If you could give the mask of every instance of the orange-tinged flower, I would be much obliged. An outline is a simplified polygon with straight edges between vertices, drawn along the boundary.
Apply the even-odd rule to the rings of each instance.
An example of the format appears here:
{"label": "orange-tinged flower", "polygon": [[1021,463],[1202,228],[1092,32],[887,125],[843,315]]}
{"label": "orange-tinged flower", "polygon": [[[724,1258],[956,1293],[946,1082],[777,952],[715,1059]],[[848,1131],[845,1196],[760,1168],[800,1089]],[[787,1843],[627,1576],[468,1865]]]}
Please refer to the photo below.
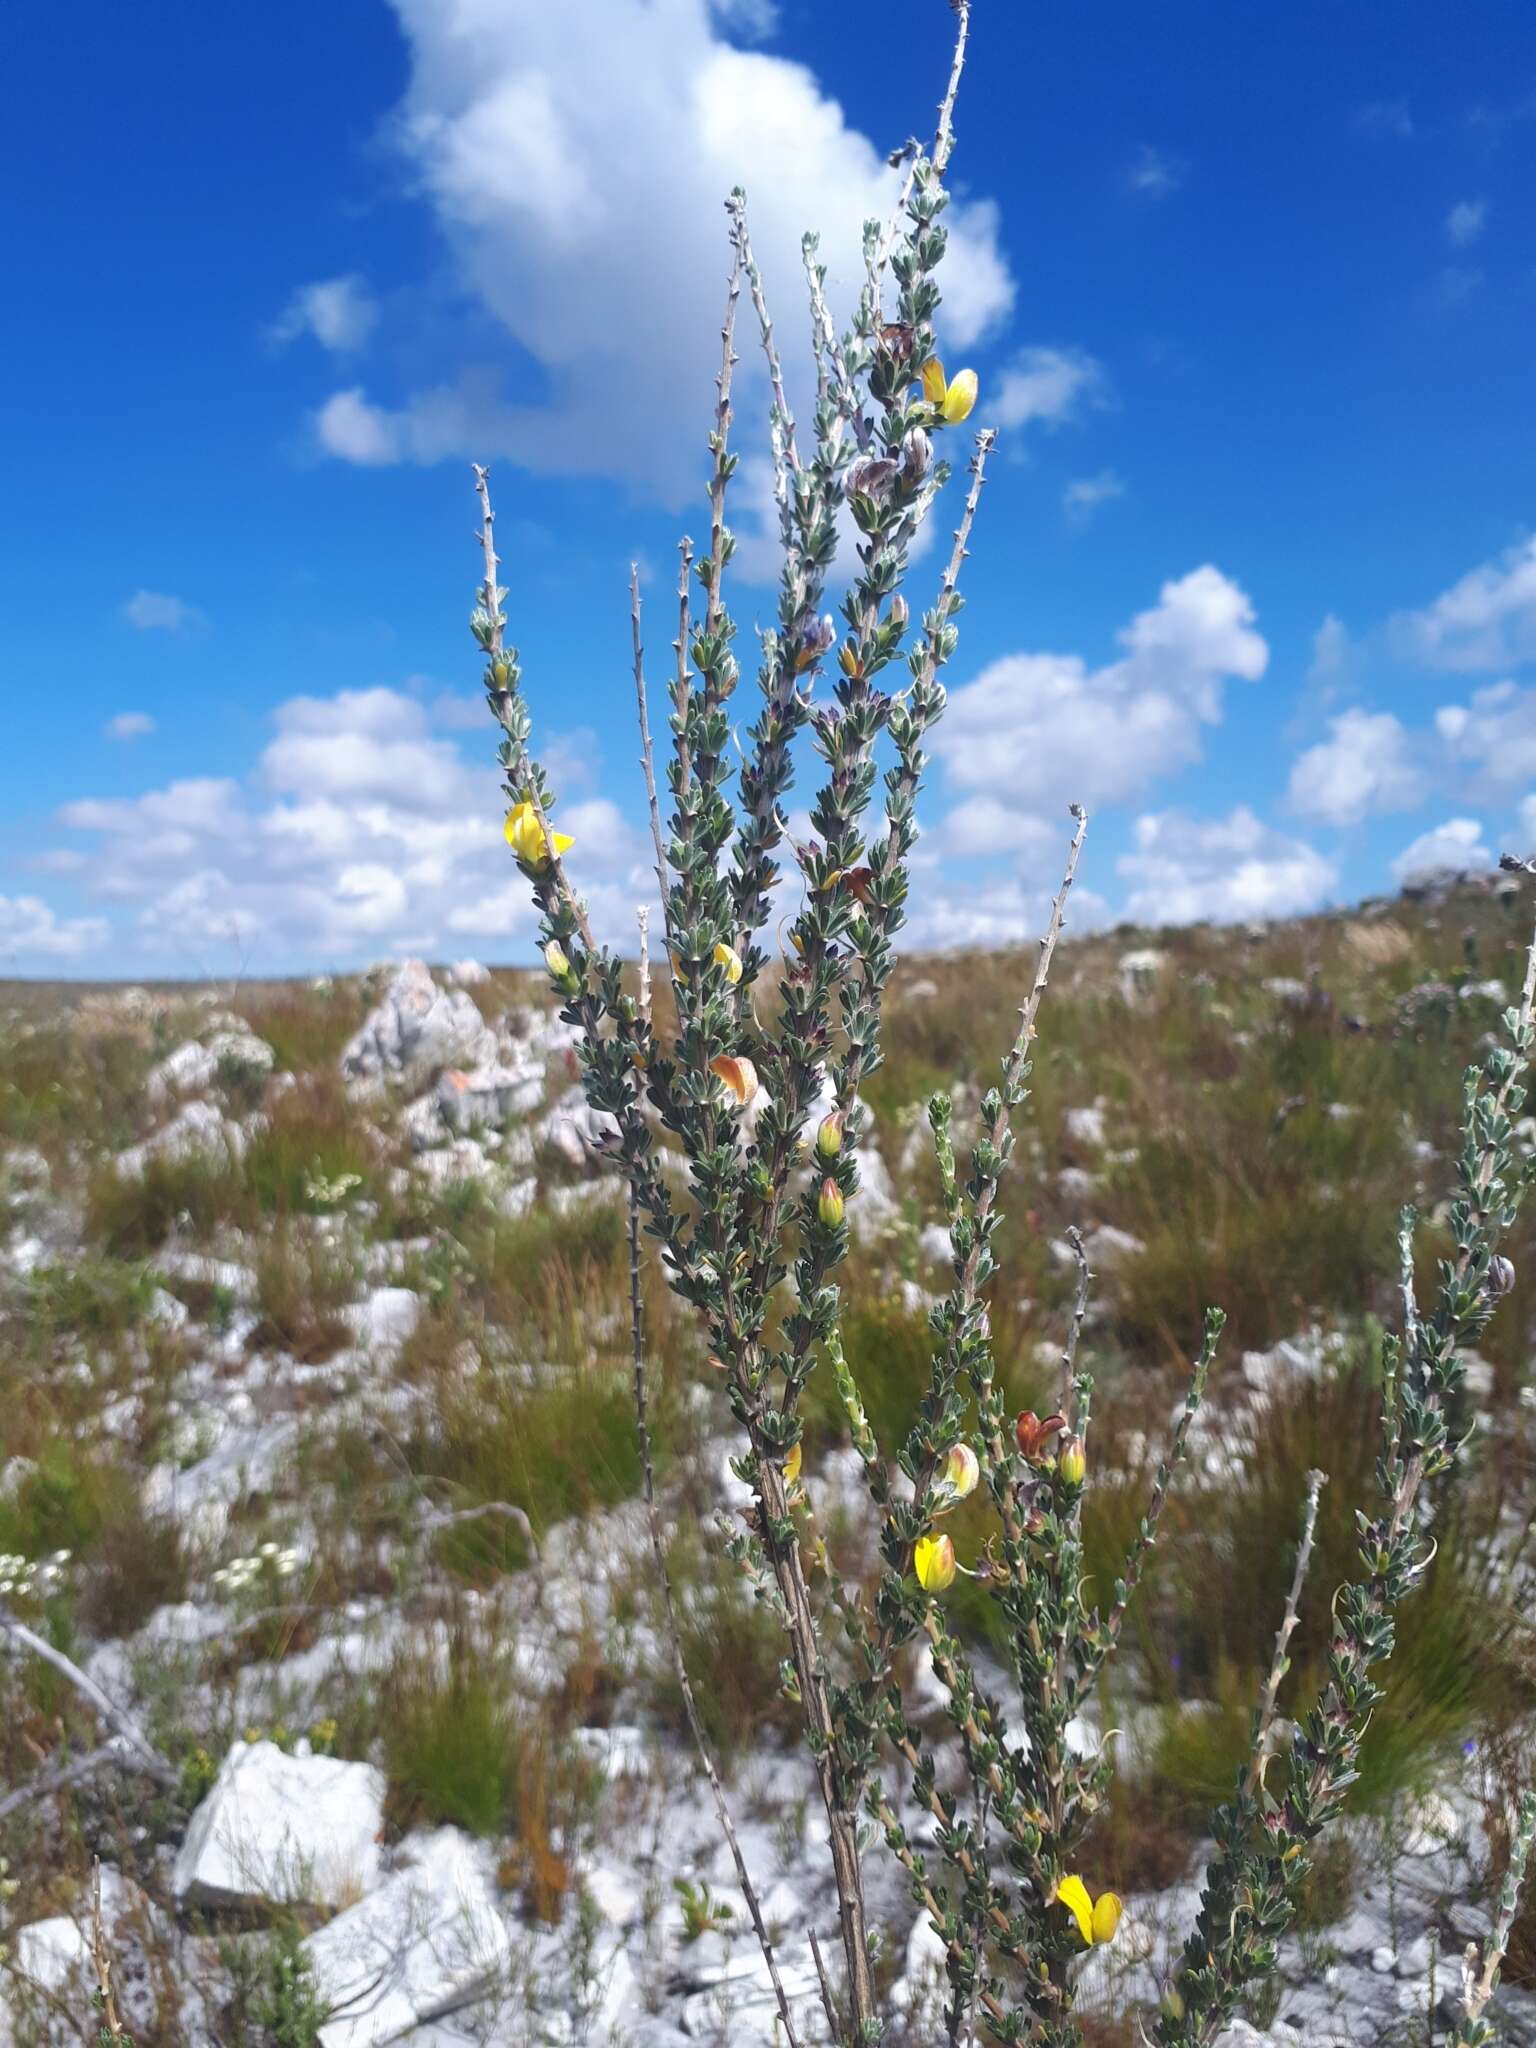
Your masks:
{"label": "orange-tinged flower", "polygon": [[504,826],[504,837],[521,863],[535,872],[542,870],[574,844],[574,838],[541,824],[537,811],[531,802],[522,801],[507,814]]}
{"label": "orange-tinged flower", "polygon": [[961,1442],[951,1447],[945,1459],[944,1480],[955,1501],[964,1500],[974,1491],[980,1476],[979,1462],[973,1448]]}
{"label": "orange-tinged flower", "polygon": [[723,1083],[729,1093],[739,1105],[745,1105],[757,1092],[758,1082],[755,1067],[747,1057],[722,1054],[714,1057],[710,1062],[710,1072]]}
{"label": "orange-tinged flower", "polygon": [[1058,1413],[1041,1420],[1032,1410],[1025,1410],[1018,1416],[1016,1424],[1016,1438],[1020,1452],[1030,1462],[1037,1461],[1050,1437],[1065,1428],[1065,1418]]}
{"label": "orange-tinged flower", "polygon": [[919,1539],[915,1545],[913,1562],[916,1575],[922,1588],[931,1594],[942,1593],[952,1584],[956,1574],[957,1564],[953,1543],[947,1534],[928,1534]]}
{"label": "orange-tinged flower", "polygon": [[1057,1889],[1057,1900],[1072,1912],[1085,1946],[1109,1942],[1116,1932],[1123,1910],[1119,1896],[1110,1890],[1102,1893],[1096,1901],[1092,1899],[1082,1879],[1074,1874],[1062,1878]]}

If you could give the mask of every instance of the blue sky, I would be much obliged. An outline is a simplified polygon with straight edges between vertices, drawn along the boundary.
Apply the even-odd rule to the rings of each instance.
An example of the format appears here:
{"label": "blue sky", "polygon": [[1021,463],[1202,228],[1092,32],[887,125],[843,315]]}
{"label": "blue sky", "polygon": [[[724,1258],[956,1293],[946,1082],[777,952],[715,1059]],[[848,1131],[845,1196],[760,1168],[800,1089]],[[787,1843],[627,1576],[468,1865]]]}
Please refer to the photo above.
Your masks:
{"label": "blue sky", "polygon": [[[7,272],[0,854],[0,971],[101,976],[309,970],[403,952],[526,957],[531,921],[505,859],[466,614],[475,573],[469,459],[492,462],[516,635],[596,913],[616,933],[645,883],[628,675],[627,562],[646,569],[658,699],[677,533],[702,530],[703,441],[726,256],[720,198],[742,181],[781,334],[800,342],[799,230],[818,226],[836,293],[853,273],[859,220],[881,200],[883,153],[932,119],[950,32],[942,0],[567,0],[328,0],[323,8],[319,6],[14,9],[0,37]],[[967,576],[969,603],[925,811],[913,941],[1013,940],[1038,928],[1074,794],[1093,811],[1082,912],[1097,919],[1276,916],[1381,890],[1426,864],[1478,865],[1536,844],[1536,623],[1530,334],[1536,309],[1536,53],[1523,4],[1084,5],[1070,10],[981,0],[959,112],[945,351],[981,372],[980,422],[1002,429]],[[734,600],[745,631],[772,613],[762,462],[746,464],[733,522],[745,539]],[[737,446],[762,449],[763,391],[744,329]],[[943,502],[911,589],[926,600],[959,505]]]}

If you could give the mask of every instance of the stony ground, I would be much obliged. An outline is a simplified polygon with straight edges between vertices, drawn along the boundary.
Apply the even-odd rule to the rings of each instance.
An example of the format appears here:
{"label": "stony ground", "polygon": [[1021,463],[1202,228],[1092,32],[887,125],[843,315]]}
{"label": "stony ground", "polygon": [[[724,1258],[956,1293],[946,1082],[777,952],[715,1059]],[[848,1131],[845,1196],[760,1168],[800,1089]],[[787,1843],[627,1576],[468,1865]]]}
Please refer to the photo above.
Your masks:
{"label": "stony ground", "polygon": [[[626,2042],[633,2048],[774,2041],[774,2003],[682,1719],[659,1626],[631,1411],[623,1208],[561,1024],[529,976],[407,963],[330,985],[16,993],[0,1042],[0,1844],[9,1868],[1,2031],[17,2044],[95,2038],[88,1873],[101,1859],[105,1929],[132,2035],[143,2043]],[[1082,1225],[1098,1279],[1085,1354],[1101,1380],[1089,1546],[1107,1582],[1140,1513],[1205,1300],[1228,1305],[1233,1339],[1111,1701],[1121,1782],[1090,1852],[1128,1899],[1120,1938],[1084,1966],[1089,2030],[1129,2041],[1191,1919],[1206,1811],[1229,1784],[1288,1578],[1305,1471],[1331,1472],[1294,1684],[1312,1675],[1374,1455],[1373,1329],[1394,1310],[1396,1206],[1422,1206],[1431,1260],[1464,1063],[1518,983],[1528,901],[1486,889],[1257,933],[1119,934],[1068,948],[1044,1020],[1036,1099],[1009,1188],[1008,1262],[993,1314],[1021,1406],[1055,1363],[1072,1283],[1065,1228]],[[1401,1647],[1355,1815],[1320,1865],[1277,1994],[1250,2022],[1273,2039],[1432,2040],[1454,2017],[1461,1947],[1484,1932],[1536,1713],[1524,1546],[1531,1519],[1527,1314],[1521,1289],[1470,1375],[1480,1410],[1467,1500]],[[690,1660],[804,2037],[823,2037],[808,1934],[836,1946],[818,1803],[777,1688],[774,1630],[719,1558],[739,1498],[724,1406],[685,1321],[652,1274],[646,1282],[662,1505]],[[921,1385],[925,1308],[945,1282],[921,1104],[949,1085],[963,1133],[1017,1001],[1023,963],[997,957],[912,963],[899,978],[854,1221],[848,1348],[887,1442]],[[934,1941],[877,1841],[868,1860],[896,2047],[941,2039]],[[844,1577],[871,1569],[870,1517],[831,1402],[811,1403],[806,1484]],[[1525,2032],[1536,1943],[1521,1935],[1504,2011]],[[999,1692],[982,1600],[960,1616]],[[913,1695],[939,1726],[932,1670],[911,1669]]]}

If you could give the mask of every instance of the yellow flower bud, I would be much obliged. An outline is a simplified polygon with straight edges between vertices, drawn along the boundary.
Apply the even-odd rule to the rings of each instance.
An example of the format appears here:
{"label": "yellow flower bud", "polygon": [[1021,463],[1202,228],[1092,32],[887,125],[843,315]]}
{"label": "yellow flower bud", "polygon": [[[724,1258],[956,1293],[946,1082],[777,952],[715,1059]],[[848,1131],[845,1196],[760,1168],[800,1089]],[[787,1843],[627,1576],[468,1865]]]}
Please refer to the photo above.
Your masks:
{"label": "yellow flower bud", "polygon": [[919,1539],[914,1548],[914,1569],[920,1585],[931,1594],[943,1593],[954,1582],[957,1566],[953,1543],[947,1534],[928,1534]]}
{"label": "yellow flower bud", "polygon": [[721,1081],[738,1105],[745,1105],[757,1092],[758,1082],[755,1067],[751,1061],[744,1057],[721,1054],[710,1060],[710,1072]]}
{"label": "yellow flower bud", "polygon": [[844,1197],[836,1182],[829,1176],[823,1180],[818,1199],[818,1214],[823,1225],[830,1229],[835,1228],[843,1222],[845,1210]]}
{"label": "yellow flower bud", "polygon": [[531,871],[540,872],[575,843],[573,838],[542,825],[534,805],[525,800],[517,804],[507,815],[504,826],[504,837],[520,862]]}
{"label": "yellow flower bud", "polygon": [[544,959],[550,975],[558,982],[563,982],[571,971],[571,964],[568,956],[558,941],[552,940],[544,948]]}
{"label": "yellow flower bud", "polygon": [[953,1446],[945,1458],[944,1479],[956,1502],[965,1499],[974,1491],[980,1476],[979,1462],[974,1451],[969,1445],[961,1443]]}
{"label": "yellow flower bud", "polygon": [[1063,1481],[1072,1486],[1082,1486],[1086,1472],[1085,1448],[1081,1436],[1074,1435],[1067,1438],[1060,1450],[1057,1461],[1057,1473]]}
{"label": "yellow flower bud", "polygon": [[723,941],[716,944],[713,954],[714,962],[725,970],[727,981],[734,986],[740,982],[743,971],[742,961],[733,947]]}
{"label": "yellow flower bud", "polygon": [[975,370],[964,369],[947,386],[940,407],[943,417],[947,424],[961,424],[971,413],[976,403],[979,390],[979,381]]}
{"label": "yellow flower bud", "polygon": [[841,1115],[834,1111],[823,1118],[818,1127],[816,1141],[817,1152],[824,1158],[830,1159],[839,1155],[842,1149],[844,1121]]}

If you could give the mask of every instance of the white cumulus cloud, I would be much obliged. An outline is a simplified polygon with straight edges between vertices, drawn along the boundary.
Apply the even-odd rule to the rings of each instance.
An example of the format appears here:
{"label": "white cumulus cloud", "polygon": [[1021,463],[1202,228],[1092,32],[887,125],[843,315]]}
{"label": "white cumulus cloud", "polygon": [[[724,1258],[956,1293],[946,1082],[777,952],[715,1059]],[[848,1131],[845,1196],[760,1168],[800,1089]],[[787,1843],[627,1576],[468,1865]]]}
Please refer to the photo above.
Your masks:
{"label": "white cumulus cloud", "polygon": [[1136,616],[1120,633],[1121,658],[1094,670],[1075,654],[1023,653],[1008,655],[989,665],[973,683],[956,688],[931,743],[953,787],[989,795],[1010,808],[1054,815],[1069,797],[1091,806],[1128,799],[1160,776],[1200,758],[1200,727],[1220,719],[1226,679],[1257,680],[1265,673],[1269,651],[1245,592],[1210,564],[1164,585],[1156,605]]}
{"label": "white cumulus cloud", "polygon": [[30,956],[50,960],[75,957],[99,946],[105,939],[109,928],[105,920],[97,917],[60,918],[51,906],[32,896],[9,897],[0,895],[0,957],[25,966]]}
{"label": "white cumulus cloud", "polygon": [[1445,224],[1446,236],[1453,246],[1466,247],[1479,240],[1485,231],[1488,209],[1486,199],[1458,201],[1448,212]]}
{"label": "white cumulus cloud", "polygon": [[[275,710],[273,734],[243,777],[185,778],[128,798],[72,800],[56,814],[60,827],[91,842],[81,874],[91,892],[128,914],[138,950],[211,969],[233,948],[243,960],[290,968],[307,961],[341,966],[405,947],[443,952],[462,935],[533,937],[535,919],[525,884],[512,867],[500,830],[504,801],[489,747],[467,759],[418,699],[388,688],[292,698]],[[633,904],[654,894],[647,844],[606,799],[585,795],[560,807],[560,827],[576,837],[572,873],[588,896],[598,929],[621,943],[631,934]]]}
{"label": "white cumulus cloud", "polygon": [[[390,130],[451,247],[461,279],[507,331],[508,376],[466,363],[437,385],[391,402],[357,386],[336,393],[315,417],[321,447],[352,462],[429,461],[451,454],[508,455],[533,472],[618,476],[671,503],[692,488],[712,394],[727,258],[722,201],[736,183],[746,187],[758,259],[782,335],[804,331],[800,234],[819,230],[835,307],[846,311],[859,287],[863,221],[889,212],[900,178],[884,160],[891,138],[862,135],[803,65],[733,44],[724,29],[767,26],[770,10],[737,2],[722,14],[701,0],[586,0],[579,10],[523,0],[393,0],[411,54],[411,82]],[[950,345],[965,348],[1008,311],[1014,293],[989,201],[969,200],[951,206],[941,327]],[[766,408],[747,307],[739,333],[742,421],[761,425]],[[922,100],[901,114],[898,132],[927,110]]]}
{"label": "white cumulus cloud", "polygon": [[1443,705],[1435,715],[1435,727],[1445,753],[1479,794],[1498,798],[1536,779],[1536,689],[1523,689],[1510,678],[1475,691],[1467,702]]}
{"label": "white cumulus cloud", "polygon": [[1354,825],[1371,816],[1415,807],[1427,792],[1420,748],[1394,715],[1351,709],[1330,721],[1330,738],[1305,750],[1293,764],[1289,785],[1289,802],[1301,814],[1337,826]]}
{"label": "white cumulus cloud", "polygon": [[1314,909],[1326,899],[1338,880],[1335,866],[1312,846],[1267,827],[1249,808],[1240,805],[1224,818],[1198,819],[1179,812],[1144,815],[1136,820],[1134,850],[1119,858],[1118,869],[1131,885],[1125,914],[1134,921],[1155,925],[1280,918]]}
{"label": "white cumulus cloud", "polygon": [[1408,883],[1446,874],[1464,874],[1488,870],[1493,864],[1492,852],[1482,840],[1482,826],[1476,819],[1462,817],[1449,820],[1415,838],[1393,861],[1392,870],[1399,883]]}
{"label": "white cumulus cloud", "polygon": [[1477,566],[1424,609],[1399,613],[1392,622],[1392,633],[1399,652],[1432,667],[1463,672],[1492,671],[1536,661],[1536,540],[1535,536],[1510,547],[1495,560]]}

